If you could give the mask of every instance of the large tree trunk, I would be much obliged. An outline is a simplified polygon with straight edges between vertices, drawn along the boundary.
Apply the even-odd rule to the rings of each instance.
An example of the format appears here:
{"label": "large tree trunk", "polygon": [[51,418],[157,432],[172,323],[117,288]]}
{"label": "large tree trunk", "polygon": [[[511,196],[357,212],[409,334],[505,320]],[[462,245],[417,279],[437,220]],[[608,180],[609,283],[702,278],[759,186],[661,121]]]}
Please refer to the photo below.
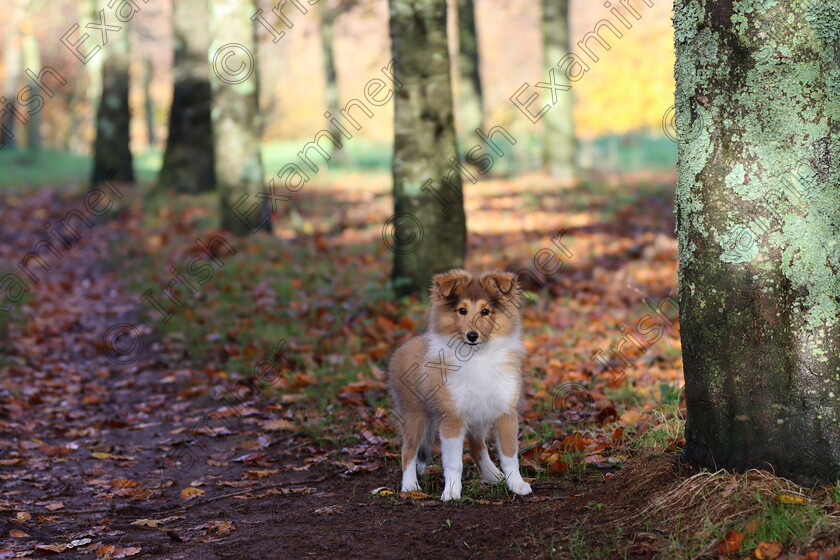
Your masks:
{"label": "large tree trunk", "polygon": [[[386,226],[385,237],[394,254],[393,280],[398,295],[427,295],[431,274],[463,266],[466,247],[466,226],[463,202],[461,175],[448,158],[456,156],[449,60],[446,32],[446,5],[444,0],[390,0],[390,27],[393,57],[396,62],[396,77],[402,88],[395,97],[395,129],[393,179],[395,215]],[[449,174],[449,187],[441,179]]]}
{"label": "large tree trunk", "polygon": [[173,7],[173,36],[175,48],[173,73],[174,77],[173,99],[170,113],[167,143],[159,178],[159,183],[162,188],[188,193],[205,192],[214,189],[215,179],[213,145],[210,110],[211,98],[208,57],[208,50],[210,43],[208,0],[178,0]]}
{"label": "large tree trunk", "polygon": [[[95,187],[106,179],[129,182],[134,182],[132,154],[130,150],[130,127],[131,117],[129,103],[129,75],[130,53],[129,23],[116,20],[108,24],[121,26],[121,30],[108,32],[108,42],[94,58],[102,58],[102,91],[96,116],[96,137],[94,143],[94,158],[92,174],[92,186]],[[106,0],[102,0],[98,4],[100,9],[106,11],[106,16],[113,13]],[[93,21],[100,21],[97,15]]]}
{"label": "large tree trunk", "polygon": [[[573,100],[572,89],[564,92],[557,92],[557,99],[543,121],[545,125],[543,162],[546,169],[552,177],[568,179],[574,177],[576,164],[576,143],[573,118]],[[565,72],[556,66],[561,59],[571,52],[569,33],[569,0],[543,0],[542,27],[544,46],[544,66],[554,73],[554,83],[567,86],[571,86]]]}
{"label": "large tree trunk", "polygon": [[802,483],[835,482],[840,474],[840,185],[840,92],[836,75],[840,54],[840,13],[835,2],[793,2],[778,2],[768,10],[755,1],[678,0],[675,5],[678,150],[677,229],[679,240],[681,328],[688,414],[684,455],[691,463],[710,468],[772,468],[776,473]]}
{"label": "large tree trunk", "polygon": [[472,137],[476,128],[483,127],[483,98],[480,74],[480,60],[475,15],[474,0],[457,0],[458,33],[459,49],[458,63],[459,83],[459,93],[456,112],[458,124],[458,132],[461,138]]}
{"label": "large tree trunk", "polygon": [[258,82],[256,30],[250,18],[256,11],[254,0],[211,0],[211,17],[212,41],[209,54],[212,66],[211,78],[212,94],[212,120],[216,179],[221,205],[221,224],[224,229],[238,235],[245,235],[270,227],[269,217],[264,214],[265,207],[256,196],[263,192],[263,169],[260,150],[262,124],[258,104]]}

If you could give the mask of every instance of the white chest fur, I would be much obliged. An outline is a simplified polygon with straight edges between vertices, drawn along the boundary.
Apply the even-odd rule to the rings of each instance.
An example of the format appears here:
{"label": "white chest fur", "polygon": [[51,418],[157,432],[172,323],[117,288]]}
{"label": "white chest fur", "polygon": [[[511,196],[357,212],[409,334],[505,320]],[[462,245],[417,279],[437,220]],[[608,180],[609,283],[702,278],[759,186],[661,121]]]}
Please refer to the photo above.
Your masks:
{"label": "white chest fur", "polygon": [[489,427],[500,415],[513,411],[520,397],[521,379],[518,369],[519,359],[524,353],[524,347],[519,337],[501,337],[490,340],[474,348],[438,335],[430,334],[427,358],[429,364],[440,365],[442,349],[446,365],[445,388],[453,399],[456,410],[470,428]]}

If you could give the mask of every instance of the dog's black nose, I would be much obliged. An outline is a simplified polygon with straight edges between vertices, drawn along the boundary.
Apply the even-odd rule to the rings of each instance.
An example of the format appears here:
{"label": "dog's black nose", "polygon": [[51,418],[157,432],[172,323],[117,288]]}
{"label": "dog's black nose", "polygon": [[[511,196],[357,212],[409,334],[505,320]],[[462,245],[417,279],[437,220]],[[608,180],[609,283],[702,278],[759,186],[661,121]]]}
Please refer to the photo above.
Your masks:
{"label": "dog's black nose", "polygon": [[478,333],[474,331],[471,331],[466,334],[467,339],[471,342],[475,342],[478,338],[479,337]]}

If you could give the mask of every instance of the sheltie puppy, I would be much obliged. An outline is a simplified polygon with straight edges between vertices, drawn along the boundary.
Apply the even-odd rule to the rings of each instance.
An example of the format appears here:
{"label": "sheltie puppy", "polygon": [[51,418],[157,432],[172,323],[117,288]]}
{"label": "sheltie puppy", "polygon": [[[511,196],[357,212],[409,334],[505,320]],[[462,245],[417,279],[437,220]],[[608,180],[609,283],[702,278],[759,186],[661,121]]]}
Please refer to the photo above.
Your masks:
{"label": "sheltie puppy", "polygon": [[[522,341],[521,317],[519,312],[521,291],[514,273],[491,271],[476,277],[460,268],[432,277],[431,304],[426,334],[411,339],[397,349],[390,362],[388,384],[401,420],[402,444],[402,492],[419,490],[417,474],[422,474],[430,461],[436,433],[440,433],[445,487],[441,497],[445,501],[461,498],[463,439],[468,440],[470,454],[483,480],[494,484],[504,480],[511,491],[520,495],[531,494],[531,488],[519,473],[518,450],[518,406],[522,385],[521,368],[525,350]],[[493,426],[502,472],[491,461],[485,441]]]}

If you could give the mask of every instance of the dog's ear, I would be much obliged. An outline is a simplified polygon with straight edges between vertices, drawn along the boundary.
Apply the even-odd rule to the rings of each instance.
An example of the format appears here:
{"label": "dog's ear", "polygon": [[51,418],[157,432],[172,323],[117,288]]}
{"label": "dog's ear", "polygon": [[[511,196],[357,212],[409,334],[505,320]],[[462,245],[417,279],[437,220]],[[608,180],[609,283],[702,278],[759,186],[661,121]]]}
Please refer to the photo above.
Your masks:
{"label": "dog's ear", "polygon": [[472,276],[466,271],[462,269],[453,269],[447,272],[434,275],[432,279],[431,292],[432,299],[445,299],[462,290],[472,281]]}
{"label": "dog's ear", "polygon": [[489,293],[498,297],[510,297],[519,291],[517,277],[516,273],[493,270],[482,274],[479,281],[483,288]]}

